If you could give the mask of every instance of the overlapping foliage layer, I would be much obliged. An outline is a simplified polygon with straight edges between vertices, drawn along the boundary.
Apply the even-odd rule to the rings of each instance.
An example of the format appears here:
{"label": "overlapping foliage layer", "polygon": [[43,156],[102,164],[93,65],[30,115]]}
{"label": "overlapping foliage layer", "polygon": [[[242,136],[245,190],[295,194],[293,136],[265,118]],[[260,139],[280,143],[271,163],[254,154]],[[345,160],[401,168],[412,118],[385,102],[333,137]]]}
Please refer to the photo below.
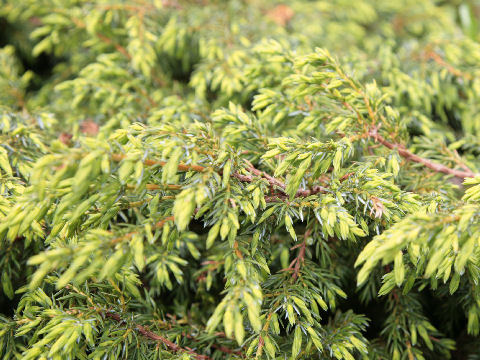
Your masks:
{"label": "overlapping foliage layer", "polygon": [[263,0],[199,1],[4,0],[0,6],[0,248],[1,291],[0,357],[4,359],[293,359],[479,359],[480,305],[480,41],[476,16],[480,9],[474,2],[420,0],[292,1],[286,4]]}

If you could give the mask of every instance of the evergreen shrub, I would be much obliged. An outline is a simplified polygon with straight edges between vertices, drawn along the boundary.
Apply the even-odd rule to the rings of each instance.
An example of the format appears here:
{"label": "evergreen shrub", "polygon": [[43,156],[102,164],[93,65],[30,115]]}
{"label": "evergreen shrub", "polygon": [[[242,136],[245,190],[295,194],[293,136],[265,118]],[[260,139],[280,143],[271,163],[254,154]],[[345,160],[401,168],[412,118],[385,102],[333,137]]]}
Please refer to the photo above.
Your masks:
{"label": "evergreen shrub", "polygon": [[283,3],[271,0],[130,0],[2,0],[0,10],[0,359],[191,359],[202,360],[225,359],[480,359],[480,39],[478,25],[479,4],[475,1],[435,0],[295,0]]}

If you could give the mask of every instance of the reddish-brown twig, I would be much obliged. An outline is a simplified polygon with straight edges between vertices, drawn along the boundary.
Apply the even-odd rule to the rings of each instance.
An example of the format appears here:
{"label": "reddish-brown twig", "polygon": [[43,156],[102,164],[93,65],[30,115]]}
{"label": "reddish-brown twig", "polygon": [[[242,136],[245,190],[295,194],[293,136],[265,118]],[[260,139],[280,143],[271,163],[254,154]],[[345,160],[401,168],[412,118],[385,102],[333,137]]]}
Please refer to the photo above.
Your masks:
{"label": "reddish-brown twig", "polygon": [[425,55],[426,60],[431,59],[438,64],[443,67],[450,73],[455,76],[464,78],[465,79],[470,80],[473,78],[471,74],[463,72],[445,61],[439,54],[432,50],[427,48],[427,52],[426,50]]}
{"label": "reddish-brown twig", "polygon": [[[279,188],[283,193],[286,187],[284,183],[265,172],[257,169],[247,160],[244,161],[247,163],[247,170],[253,174],[264,178],[268,181],[271,187],[275,187]],[[316,185],[310,189],[299,189],[296,193],[296,197],[307,197],[319,193],[328,193],[327,189],[321,186]]]}
{"label": "reddish-brown twig", "polygon": [[304,262],[306,246],[306,239],[304,239],[304,240],[300,245],[300,249],[298,255],[295,259],[295,268],[294,266],[293,271],[292,280],[295,281],[296,280],[300,272],[301,266]]}
{"label": "reddish-brown twig", "polygon": [[[232,173],[231,177],[235,178],[243,182],[253,182],[255,178],[252,175],[265,178],[272,188],[276,188],[284,193],[286,187],[284,183],[280,180],[263,171],[257,169],[246,159],[247,167],[246,169],[252,174],[247,175],[244,175],[237,172]],[[296,194],[296,197],[307,197],[319,193],[326,193],[329,191],[321,186],[317,185],[309,189],[299,189]],[[176,168],[180,171],[189,171],[204,172],[209,169],[213,170],[212,168],[199,165],[194,165],[179,163]],[[148,166],[154,166],[156,165],[165,166],[168,162],[158,160],[146,159],[142,162]],[[116,153],[111,155],[112,159],[115,161],[123,161],[126,157],[126,155]],[[217,172],[221,174],[221,170]],[[168,185],[172,187],[176,185]],[[148,186],[153,187],[153,184]]]}
{"label": "reddish-brown twig", "polygon": [[[164,337],[157,334],[147,329],[143,326],[135,323],[135,327],[141,335],[154,341],[163,343],[167,347],[171,350],[175,352],[185,352],[191,355],[198,360],[209,360],[212,359],[208,356],[199,354],[190,349],[183,348]],[[110,312],[106,312],[105,316],[118,322],[122,322],[123,320],[120,315]]]}
{"label": "reddish-brown twig", "polygon": [[[179,171],[190,171],[203,172],[207,170],[209,168],[198,165],[189,165],[181,163],[176,166],[177,167]],[[168,163],[166,161],[162,161],[149,159],[144,159],[143,163],[148,166],[153,166],[157,165],[164,166]],[[126,156],[122,154],[112,154],[112,160],[116,161],[120,161],[125,160]]]}
{"label": "reddish-brown twig", "polygon": [[398,151],[399,155],[408,160],[414,162],[419,163],[437,172],[455,176],[461,178],[474,177],[475,175],[472,170],[464,171],[460,170],[452,169],[442,164],[435,163],[428,159],[423,158],[407,150],[403,145],[391,143],[378,133],[378,127],[374,127],[370,129],[368,135],[386,147],[390,149],[395,149]]}
{"label": "reddish-brown twig", "polygon": [[303,241],[300,243],[292,247],[290,250],[295,250],[293,249],[299,248],[299,250],[298,254],[285,270],[284,268],[282,271],[293,271],[292,278],[293,283],[298,277],[300,273],[301,267],[303,265],[305,258],[306,246],[306,242],[309,236],[310,236],[311,230],[307,229],[305,232]]}
{"label": "reddish-brown twig", "polygon": [[[138,233],[138,231],[133,231],[122,236],[112,239],[110,243],[112,245],[114,245],[125,240],[129,239],[134,235]],[[169,216],[159,221],[152,226],[152,229],[157,229],[161,228],[169,221],[173,221],[174,217],[173,216]]]}

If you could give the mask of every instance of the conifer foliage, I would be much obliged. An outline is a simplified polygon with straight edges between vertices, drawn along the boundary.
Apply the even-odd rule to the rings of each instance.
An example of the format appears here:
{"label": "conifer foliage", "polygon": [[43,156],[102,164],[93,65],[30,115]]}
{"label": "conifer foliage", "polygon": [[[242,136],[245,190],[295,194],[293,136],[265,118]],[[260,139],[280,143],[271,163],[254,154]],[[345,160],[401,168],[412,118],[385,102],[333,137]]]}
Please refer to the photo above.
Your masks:
{"label": "conifer foliage", "polygon": [[480,359],[480,39],[477,16],[480,10],[474,1],[394,0],[296,0],[286,3],[267,0],[129,0],[4,0],[0,6],[0,359],[205,359]]}

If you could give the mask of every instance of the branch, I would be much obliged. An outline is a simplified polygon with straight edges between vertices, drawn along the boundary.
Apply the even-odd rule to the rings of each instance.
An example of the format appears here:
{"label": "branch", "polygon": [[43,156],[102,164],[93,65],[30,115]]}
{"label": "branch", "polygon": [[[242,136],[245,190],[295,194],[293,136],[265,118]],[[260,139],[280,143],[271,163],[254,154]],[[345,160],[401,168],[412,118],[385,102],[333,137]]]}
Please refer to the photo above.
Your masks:
{"label": "branch", "polygon": [[[212,360],[209,356],[197,354],[191,349],[187,347],[184,349],[178,345],[163,337],[147,329],[143,326],[138,324],[134,324],[139,333],[152,340],[165,344],[167,347],[176,352],[186,352],[192,355],[198,360]],[[85,293],[76,288],[75,286],[67,285],[66,289],[72,290],[83,296],[89,301],[91,305],[89,309],[94,311],[114,320],[119,323],[124,322],[120,315],[104,309],[98,305]],[[239,355],[243,357],[241,351],[236,351],[221,345],[211,344],[212,347],[226,353],[230,353]],[[76,314],[83,314],[77,309],[72,309],[70,310],[65,310],[65,312],[71,315]],[[182,333],[182,336],[195,340],[194,336]],[[218,333],[215,335],[219,336],[226,337],[224,333]],[[20,321],[16,321],[19,326],[22,322]]]}
{"label": "branch", "polygon": [[[362,96],[370,118],[374,124],[372,128],[365,134],[360,135],[359,138],[370,136],[383,145],[390,149],[397,149],[400,155],[406,159],[415,162],[420,163],[429,168],[435,171],[454,176],[463,179],[469,177],[474,177],[475,173],[469,169],[465,171],[452,169],[444,165],[435,163],[430,160],[421,157],[412,153],[399,144],[390,143],[378,133],[378,128],[375,124],[376,122],[376,112],[371,108],[369,100],[365,92],[356,86],[352,79],[351,79],[343,72],[341,68],[337,66],[337,71],[345,80],[349,82],[352,87],[358,94]],[[465,76],[465,75],[448,64],[437,54],[431,51],[429,53],[429,57],[440,64],[447,67],[448,71],[457,76]],[[360,115],[351,105],[344,101],[341,103],[350,110],[354,110],[357,114],[360,123],[363,122]]]}
{"label": "branch", "polygon": [[[428,48],[425,54],[425,59],[431,59],[438,64],[443,67],[447,69],[448,72],[455,76],[464,78],[464,79],[468,80],[472,80],[473,76],[471,74],[460,71],[462,70],[457,69],[450,64],[445,61],[440,55],[433,50],[429,49]],[[431,49],[431,46],[427,47]]]}
{"label": "branch", "polygon": [[[275,178],[263,171],[257,169],[247,160],[244,161],[248,164],[247,170],[254,174],[258,176],[263,177],[268,181],[271,187],[276,186],[281,189],[284,194],[286,188],[285,184],[281,181]],[[309,189],[299,189],[296,193],[295,197],[307,197],[319,193],[326,193],[329,191],[321,186],[317,185]]]}
{"label": "branch", "polygon": [[[198,165],[189,165],[181,163],[176,167],[181,171],[190,171],[203,172],[210,168],[208,168]],[[157,165],[164,166],[168,163],[165,161],[160,161],[148,159],[144,159],[143,163],[148,166],[152,166]],[[122,154],[112,154],[112,158],[114,161],[118,161],[118,162],[123,160],[127,157],[126,156]]]}
{"label": "branch", "polygon": [[303,264],[305,259],[306,245],[306,241],[307,239],[310,235],[311,231],[310,229],[306,229],[302,243],[295,245],[289,250],[293,250],[299,247],[299,251],[297,257],[292,261],[288,267],[288,268],[281,270],[284,271],[288,271],[292,270],[293,271],[292,280],[294,283],[300,273],[301,267]]}
{"label": "branch", "polygon": [[378,127],[374,127],[369,131],[368,135],[373,138],[378,142],[390,149],[396,149],[401,156],[408,160],[422,164],[427,167],[437,172],[455,176],[462,179],[470,177],[475,177],[475,173],[469,169],[465,171],[458,170],[450,168],[442,164],[435,163],[428,159],[423,158],[413,153],[408,150],[403,146],[399,144],[390,143],[378,133]]}
{"label": "branch", "polygon": [[132,58],[131,56],[125,48],[119,44],[115,43],[113,40],[108,37],[104,35],[99,32],[97,32],[96,35],[100,40],[109,45],[114,46],[117,51],[119,52],[129,60],[133,59]]}
{"label": "branch", "polygon": [[[147,329],[143,326],[135,323],[135,328],[145,337],[154,341],[162,343],[170,349],[175,352],[185,352],[191,355],[198,360],[212,360],[209,356],[197,354],[191,349],[185,349],[174,343],[166,338],[159,335]],[[114,320],[118,322],[122,322],[123,320],[119,315],[111,312],[106,312],[105,316]]]}
{"label": "branch", "polygon": [[[273,306],[270,307],[270,310],[266,318],[266,321],[264,326],[262,329],[262,333],[267,333],[267,332],[269,328],[272,317],[275,311],[273,310],[275,309],[279,306],[280,302],[278,299]],[[262,354],[265,343],[263,338],[261,334],[259,337],[259,341],[256,354],[255,359],[258,359]]]}
{"label": "branch", "polygon": [[[112,239],[110,243],[112,245],[114,245],[130,238],[134,235],[138,233],[138,231],[133,231],[122,236]],[[166,222],[175,220],[173,216],[169,216],[159,221],[152,226],[152,229],[157,229],[162,228],[165,224]]]}
{"label": "branch", "polygon": [[[256,169],[248,160],[244,160],[247,164],[247,170],[254,175],[265,178],[273,189],[275,187],[279,188],[285,195],[285,184],[280,180],[263,171]],[[307,197],[319,193],[328,193],[327,189],[319,185],[315,185],[310,189],[299,189],[296,194],[296,197]],[[213,168],[199,165],[192,165],[180,163],[176,166],[179,171],[189,171],[204,172]],[[255,178],[251,175],[245,175],[235,172],[229,176],[236,178],[240,181],[249,183],[253,182]],[[144,159],[143,163],[148,166],[152,166],[159,165],[163,167],[168,163],[166,161],[162,161],[149,159]],[[111,155],[114,161],[123,161],[126,157],[126,155],[116,153]],[[176,185],[167,185],[171,187]],[[149,186],[153,189],[153,185]],[[220,175],[221,171],[219,171]]]}
{"label": "branch", "polygon": [[[95,32],[96,36],[102,41],[107,44],[116,47],[114,48],[129,60],[133,59],[132,58],[132,57],[124,47],[119,44],[115,43],[113,40],[99,32]],[[86,23],[82,20],[78,18],[74,17],[70,17],[70,18],[77,27],[81,29],[86,29]],[[61,10],[62,9],[57,9],[56,12],[58,12],[64,15],[69,16],[66,12]]]}
{"label": "branch", "polygon": [[[164,184],[158,185],[160,184],[154,184],[148,183],[144,185],[147,190],[182,190],[182,186],[181,185],[173,184]],[[132,185],[128,184],[125,186],[129,189],[135,190],[137,187],[136,185]]]}
{"label": "branch", "polygon": [[[225,353],[238,355],[239,356],[243,358],[244,358],[243,352],[234,350],[226,346],[213,343],[213,344],[210,345],[211,347]],[[197,339],[193,336],[182,332],[182,336],[184,336],[189,339],[195,340]],[[217,332],[215,333],[216,337],[220,337],[227,338],[225,333],[221,332]]]}
{"label": "branch", "polygon": [[305,238],[303,242],[300,244],[300,249],[297,258],[293,261],[295,262],[295,266],[293,270],[292,280],[295,281],[299,275],[301,266],[304,262],[306,246],[306,240],[307,234],[305,234]]}

